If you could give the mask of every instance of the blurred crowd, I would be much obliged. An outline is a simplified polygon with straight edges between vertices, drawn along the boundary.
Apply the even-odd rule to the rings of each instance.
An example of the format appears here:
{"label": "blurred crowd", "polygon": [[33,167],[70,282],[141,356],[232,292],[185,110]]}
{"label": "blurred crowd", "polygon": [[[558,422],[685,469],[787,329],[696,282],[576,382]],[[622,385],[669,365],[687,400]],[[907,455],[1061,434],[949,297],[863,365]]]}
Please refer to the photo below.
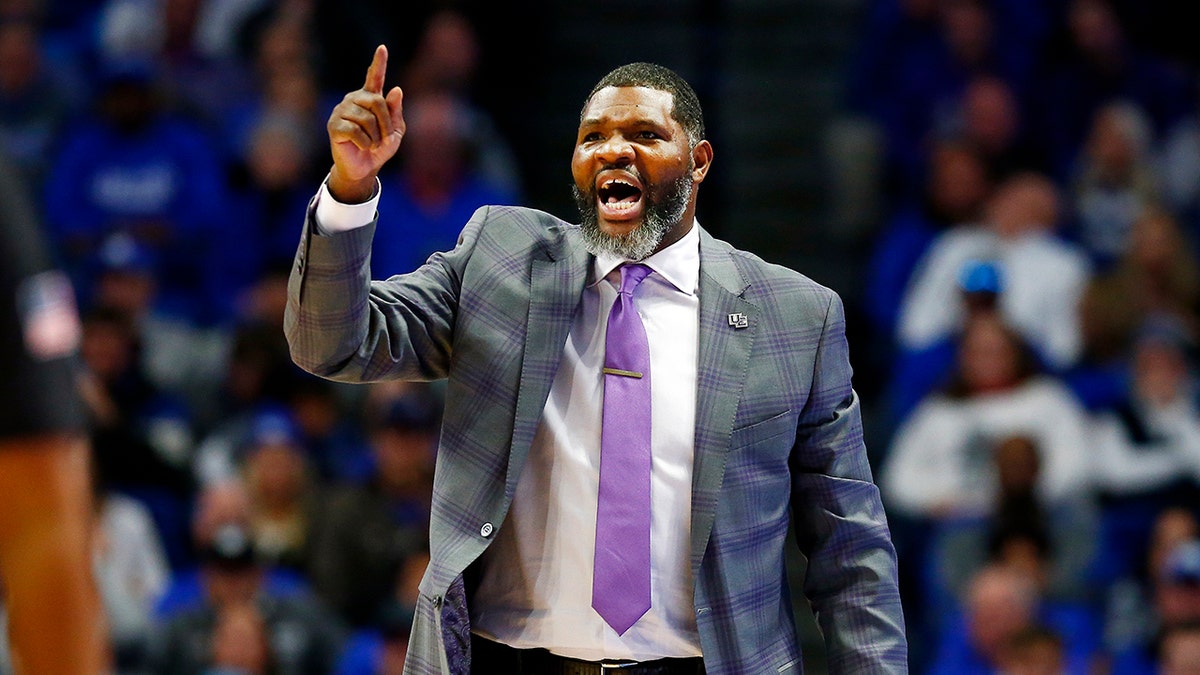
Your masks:
{"label": "blurred crowd", "polygon": [[0,0],[0,151],[38,201],[58,262],[73,280],[83,324],[81,385],[90,415],[94,460],[95,566],[119,674],[239,675],[400,674],[417,586],[428,559],[429,501],[442,394],[438,384],[337,385],[301,372],[292,364],[281,331],[287,279],[307,204],[329,168],[325,121],[336,100],[359,85],[376,43],[393,47],[388,81],[403,86],[408,133],[403,155],[383,177],[382,228],[371,260],[377,277],[415,268],[434,250],[451,248],[475,207],[518,200],[522,185],[512,153],[474,93],[481,54],[476,27],[467,13],[426,3],[333,3],[316,0]]}
{"label": "blurred crowd", "polygon": [[899,549],[914,673],[1194,673],[1200,658],[1200,396],[1196,378],[1200,313],[1200,62],[1168,47],[1172,26],[1146,26],[1137,19],[1171,3],[1108,0],[881,0],[873,2],[849,80],[847,110],[876,132],[877,190],[885,209],[872,242],[862,313],[869,328],[863,358],[881,375],[876,472]]}
{"label": "blurred crowd", "polygon": [[[470,16],[432,4],[398,21],[399,3],[333,3],[322,0],[0,0],[0,151],[38,198],[60,263],[74,281],[84,325],[81,384],[91,414],[95,472],[96,566],[120,674],[399,673],[427,544],[428,508],[442,391],[437,384],[342,386],[301,373],[290,362],[281,327],[287,280],[306,205],[328,168],[324,122],[335,101],[357,85],[376,43],[394,47],[388,80],[405,88],[406,147],[387,173],[372,266],[377,277],[416,267],[433,250],[448,248],[477,205],[520,201],[523,183],[512,150],[475,94],[482,51]],[[915,673],[1178,673],[1200,661],[1200,400],[1195,369],[1200,343],[1200,62],[1160,48],[1136,13],[1167,2],[1103,0],[873,0],[849,77],[846,111],[875,128],[879,204],[860,312],[869,328],[851,345],[876,396],[869,441],[899,553]]]}

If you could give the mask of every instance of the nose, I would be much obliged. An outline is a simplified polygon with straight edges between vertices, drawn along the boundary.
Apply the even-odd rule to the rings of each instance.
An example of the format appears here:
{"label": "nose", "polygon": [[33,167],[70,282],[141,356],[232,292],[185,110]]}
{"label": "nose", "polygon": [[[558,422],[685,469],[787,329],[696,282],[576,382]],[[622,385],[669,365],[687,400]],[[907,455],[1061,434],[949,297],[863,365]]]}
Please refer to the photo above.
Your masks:
{"label": "nose", "polygon": [[633,161],[634,157],[633,145],[621,134],[613,134],[601,144],[597,150],[597,158],[606,164],[621,166],[627,165]]}

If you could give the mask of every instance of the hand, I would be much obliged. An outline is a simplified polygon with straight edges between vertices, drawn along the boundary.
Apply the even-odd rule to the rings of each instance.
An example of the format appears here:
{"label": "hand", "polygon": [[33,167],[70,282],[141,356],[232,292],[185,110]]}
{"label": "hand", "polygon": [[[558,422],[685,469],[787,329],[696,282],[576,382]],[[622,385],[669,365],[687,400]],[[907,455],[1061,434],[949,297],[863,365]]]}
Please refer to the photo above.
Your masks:
{"label": "hand", "polygon": [[381,44],[376,50],[362,89],[350,93],[333,109],[327,125],[334,165],[331,171],[328,188],[333,197],[342,203],[361,203],[370,198],[374,190],[375,178],[382,166],[396,154],[406,128],[402,113],[402,90],[395,86],[384,97],[383,92],[388,56],[387,47]]}

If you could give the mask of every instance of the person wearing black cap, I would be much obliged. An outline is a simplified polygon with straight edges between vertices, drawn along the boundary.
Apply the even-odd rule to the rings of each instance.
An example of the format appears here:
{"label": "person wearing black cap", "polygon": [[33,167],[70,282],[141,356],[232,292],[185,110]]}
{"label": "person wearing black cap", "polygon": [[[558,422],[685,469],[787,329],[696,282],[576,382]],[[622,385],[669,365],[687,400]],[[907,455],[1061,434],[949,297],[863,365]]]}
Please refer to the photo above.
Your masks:
{"label": "person wearing black cap", "polygon": [[369,422],[369,441],[375,464],[374,474],[366,484],[337,487],[324,502],[323,514],[314,534],[312,579],[319,594],[351,623],[360,626],[371,622],[380,603],[394,584],[395,572],[407,557],[427,547],[434,450],[440,414],[435,397],[425,389],[414,389],[381,405],[382,410]]}
{"label": "person wearing black cap", "polygon": [[164,675],[205,675],[221,665],[216,658],[219,653],[218,629],[231,611],[249,607],[260,618],[271,650],[265,657],[273,666],[270,672],[280,675],[324,675],[331,672],[343,646],[345,631],[340,621],[305,591],[274,595],[264,588],[264,572],[248,530],[238,522],[220,526],[201,554],[201,572],[205,594],[203,605],[178,612],[162,627],[162,633],[155,642],[157,650],[152,659],[152,672]]}

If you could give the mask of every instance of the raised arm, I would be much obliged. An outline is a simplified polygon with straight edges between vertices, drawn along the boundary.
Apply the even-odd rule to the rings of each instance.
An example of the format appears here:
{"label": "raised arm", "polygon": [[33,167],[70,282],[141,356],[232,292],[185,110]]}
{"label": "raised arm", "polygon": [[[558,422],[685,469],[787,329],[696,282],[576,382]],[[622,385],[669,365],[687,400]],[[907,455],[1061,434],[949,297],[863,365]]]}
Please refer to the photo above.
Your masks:
{"label": "raised arm", "polygon": [[331,195],[338,201],[349,204],[366,202],[373,194],[376,177],[381,167],[395,155],[399,147],[406,128],[402,112],[402,90],[395,86],[384,96],[383,89],[387,69],[388,53],[386,46],[380,45],[376,49],[362,88],[347,94],[333,110],[327,124],[333,162],[328,185]]}
{"label": "raised arm", "polygon": [[398,151],[405,128],[399,87],[383,94],[388,54],[385,46],[377,47],[362,88],[346,95],[332,110],[327,126],[333,163],[328,181],[310,208],[289,282],[284,328],[294,361],[305,370],[327,378],[355,382],[394,378],[429,379],[445,376],[457,304],[458,280],[474,236],[464,233],[466,244],[413,272],[384,281],[371,282],[370,260],[375,224],[374,199],[378,172]]}

